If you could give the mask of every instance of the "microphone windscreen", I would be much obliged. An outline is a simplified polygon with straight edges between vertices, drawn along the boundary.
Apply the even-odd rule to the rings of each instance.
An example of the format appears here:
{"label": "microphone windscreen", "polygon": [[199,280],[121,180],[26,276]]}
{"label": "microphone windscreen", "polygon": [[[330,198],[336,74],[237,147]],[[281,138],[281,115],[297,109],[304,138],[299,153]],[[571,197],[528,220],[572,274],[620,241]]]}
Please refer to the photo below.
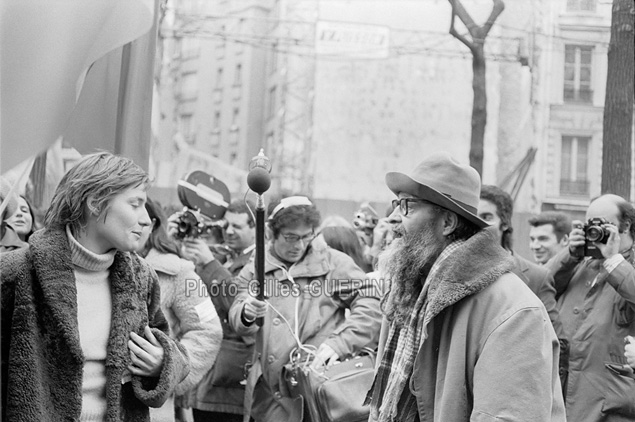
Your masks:
{"label": "microphone windscreen", "polygon": [[251,170],[248,174],[247,179],[247,183],[250,189],[254,192],[260,195],[267,191],[271,184],[271,176],[264,168],[260,167],[256,167]]}

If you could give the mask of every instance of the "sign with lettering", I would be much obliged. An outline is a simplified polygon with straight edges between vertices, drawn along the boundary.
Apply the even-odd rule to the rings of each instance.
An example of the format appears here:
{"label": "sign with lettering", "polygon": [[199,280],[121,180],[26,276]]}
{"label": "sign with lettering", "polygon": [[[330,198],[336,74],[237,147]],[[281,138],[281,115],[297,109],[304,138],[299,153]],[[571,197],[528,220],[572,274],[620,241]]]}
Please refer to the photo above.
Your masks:
{"label": "sign with lettering", "polygon": [[316,52],[318,55],[352,57],[353,58],[374,58],[379,59],[389,57],[390,37],[390,30],[388,27],[376,25],[343,23],[322,21],[318,21],[316,25]]}

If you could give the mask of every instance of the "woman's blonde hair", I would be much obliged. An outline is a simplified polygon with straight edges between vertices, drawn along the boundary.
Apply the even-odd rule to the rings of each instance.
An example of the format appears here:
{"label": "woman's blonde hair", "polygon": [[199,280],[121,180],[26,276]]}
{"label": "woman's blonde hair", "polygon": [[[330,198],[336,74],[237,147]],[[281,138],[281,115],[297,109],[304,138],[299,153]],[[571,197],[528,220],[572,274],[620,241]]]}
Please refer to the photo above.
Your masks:
{"label": "woman's blonde hair", "polygon": [[149,178],[146,172],[130,159],[107,152],[100,152],[85,156],[64,175],[57,188],[45,216],[44,223],[46,228],[69,225],[72,232],[75,236],[86,223],[86,209],[105,218],[109,202],[116,195],[128,189],[142,185],[146,188],[149,184]]}

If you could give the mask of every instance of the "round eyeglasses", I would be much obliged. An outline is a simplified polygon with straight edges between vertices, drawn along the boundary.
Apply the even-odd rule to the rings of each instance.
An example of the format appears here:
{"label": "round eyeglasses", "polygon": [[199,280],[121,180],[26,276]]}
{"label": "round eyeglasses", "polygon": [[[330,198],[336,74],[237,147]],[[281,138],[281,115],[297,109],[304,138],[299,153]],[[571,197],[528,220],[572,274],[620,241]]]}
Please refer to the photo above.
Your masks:
{"label": "round eyeglasses", "polygon": [[402,215],[404,216],[408,215],[409,209],[409,205],[407,205],[411,202],[428,202],[424,200],[417,198],[400,198],[398,199],[392,200],[392,208],[393,210],[399,207]]}

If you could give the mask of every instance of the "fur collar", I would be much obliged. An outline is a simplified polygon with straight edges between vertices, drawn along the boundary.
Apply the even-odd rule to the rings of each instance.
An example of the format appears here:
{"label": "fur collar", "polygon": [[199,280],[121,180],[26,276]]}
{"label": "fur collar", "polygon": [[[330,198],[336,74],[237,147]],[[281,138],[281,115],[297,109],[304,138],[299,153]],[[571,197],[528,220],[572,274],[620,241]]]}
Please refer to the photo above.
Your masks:
{"label": "fur collar", "polygon": [[[83,362],[83,354],[81,349],[77,319],[77,294],[74,271],[71,259],[71,252],[68,239],[63,229],[46,229],[34,233],[30,240],[30,248],[33,258],[32,262],[42,291],[44,305],[50,309],[53,325],[57,326],[70,355],[79,362]],[[129,276],[133,265],[131,255],[117,251],[114,262],[110,269],[109,279],[111,283],[112,307],[112,321],[117,321],[111,328],[106,365],[123,366],[127,361],[127,344],[129,332],[134,329],[129,312],[137,307],[137,302],[131,293],[137,291],[139,279]]]}
{"label": "fur collar", "polygon": [[426,310],[426,320],[432,319],[446,308],[458,302],[465,297],[473,295],[485,289],[505,273],[510,272],[514,266],[513,258],[507,251],[500,246],[494,233],[485,228],[467,240],[441,264],[435,279],[431,281],[428,293],[428,304]]}

